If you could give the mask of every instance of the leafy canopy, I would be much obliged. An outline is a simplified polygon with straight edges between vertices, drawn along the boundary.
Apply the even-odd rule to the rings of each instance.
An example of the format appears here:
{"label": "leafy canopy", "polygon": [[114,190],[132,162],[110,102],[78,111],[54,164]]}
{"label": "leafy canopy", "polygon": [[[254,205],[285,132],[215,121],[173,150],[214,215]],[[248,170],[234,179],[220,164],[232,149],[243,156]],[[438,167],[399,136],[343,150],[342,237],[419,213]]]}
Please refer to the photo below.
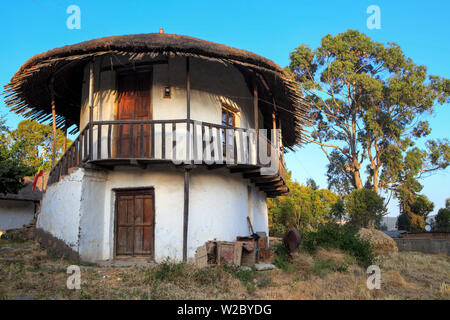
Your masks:
{"label": "leafy canopy", "polygon": [[329,220],[331,207],[339,199],[338,195],[326,189],[319,189],[316,183],[312,180],[308,181],[309,186],[300,185],[298,182],[291,180],[291,173],[288,173],[287,184],[290,190],[290,195],[273,199],[268,199],[269,222],[270,234],[283,235],[288,228],[293,227],[302,232],[316,229],[321,224]]}
{"label": "leafy canopy", "polygon": [[[22,147],[18,156],[25,162],[33,167],[37,170],[41,163],[42,159],[39,155],[41,151],[37,148],[42,148],[44,152],[44,171],[49,171],[51,168],[51,159],[52,151],[51,153],[53,135],[52,127],[49,125],[41,124],[32,120],[23,120],[18,124],[17,128],[10,133],[9,138],[10,142],[13,143],[21,142]],[[56,155],[56,159],[58,159],[63,155],[64,149],[64,132],[57,128]],[[71,141],[67,138],[67,147],[70,145]]]}
{"label": "leafy canopy", "polygon": [[[310,137],[305,137],[309,142],[318,144],[330,162],[327,175],[330,186],[348,193],[353,189],[361,189],[365,186],[372,188],[378,193],[380,189],[393,190],[406,179],[418,179],[425,175],[448,166],[450,159],[450,147],[447,139],[427,141],[424,148],[419,148],[416,144],[418,139],[426,137],[431,131],[429,124],[422,116],[434,112],[436,104],[442,104],[450,100],[450,80],[427,74],[427,70],[425,66],[415,64],[411,59],[406,57],[398,45],[394,43],[383,44],[373,41],[366,35],[354,30],[349,30],[336,36],[328,35],[322,38],[321,44],[315,51],[306,45],[300,45],[290,55],[289,69],[299,82],[306,103],[311,105],[311,116],[315,121]],[[363,183],[360,172],[366,168],[368,182]]]}
{"label": "leafy canopy", "polygon": [[358,228],[365,227],[371,227],[380,223],[383,216],[386,212],[384,204],[384,199],[378,195],[374,190],[364,189],[355,190],[344,198],[345,209],[350,219],[350,224]]}
{"label": "leafy canopy", "polygon": [[9,193],[18,193],[20,189],[24,186],[24,177],[34,174],[34,168],[28,165],[20,156],[24,146],[21,141],[9,143],[8,138],[10,131],[5,124],[4,117],[0,117],[0,193],[4,194]]}

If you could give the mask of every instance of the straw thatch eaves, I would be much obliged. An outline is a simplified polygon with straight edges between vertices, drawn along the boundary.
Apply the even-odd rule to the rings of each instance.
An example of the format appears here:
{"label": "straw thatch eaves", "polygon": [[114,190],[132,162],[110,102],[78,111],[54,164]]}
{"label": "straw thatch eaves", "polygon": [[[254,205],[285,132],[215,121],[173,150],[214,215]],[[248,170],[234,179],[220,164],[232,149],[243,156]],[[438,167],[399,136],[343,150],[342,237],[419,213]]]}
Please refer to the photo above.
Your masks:
{"label": "straw thatch eaves", "polygon": [[[170,34],[141,34],[107,37],[88,41],[51,50],[34,56],[27,61],[12,78],[9,84],[5,86],[6,104],[15,112],[29,118],[42,122],[49,121],[51,117],[51,100],[49,86],[51,75],[54,74],[55,101],[57,117],[56,121],[59,128],[64,127],[66,119],[68,126],[79,124],[83,68],[94,56],[115,55],[125,55],[135,61],[145,58],[180,55],[217,60],[238,67],[249,84],[255,71],[262,76],[257,78],[260,103],[262,111],[272,108],[272,94],[275,99],[282,122],[284,146],[290,148],[302,142],[303,126],[310,124],[307,115],[307,106],[301,103],[300,96],[295,83],[289,75],[280,67],[270,60],[250,52],[190,37]],[[270,94],[263,82],[263,78],[269,88]],[[71,132],[78,131],[78,127]]]}

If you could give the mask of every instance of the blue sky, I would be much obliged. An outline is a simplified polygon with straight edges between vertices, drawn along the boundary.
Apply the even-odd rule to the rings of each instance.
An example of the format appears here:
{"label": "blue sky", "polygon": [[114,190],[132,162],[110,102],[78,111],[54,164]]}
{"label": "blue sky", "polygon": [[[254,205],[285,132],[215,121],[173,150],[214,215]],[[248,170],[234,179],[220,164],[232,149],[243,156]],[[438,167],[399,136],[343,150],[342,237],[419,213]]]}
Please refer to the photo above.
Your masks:
{"label": "blue sky", "polygon": [[[404,52],[417,63],[427,66],[430,73],[450,78],[449,54],[450,50],[450,20],[448,16],[450,1],[441,0],[429,1],[372,0],[336,1],[265,1],[232,0],[222,1],[158,1],[148,0],[134,1],[26,0],[2,2],[0,13],[0,24],[2,31],[2,49],[0,53],[0,85],[5,85],[22,64],[33,55],[53,48],[99,37],[113,35],[157,32],[162,26],[166,33],[183,34],[251,51],[269,58],[283,67],[289,63],[289,53],[296,47],[303,43],[314,47],[318,46],[322,37],[327,34],[335,35],[348,29],[357,29],[379,42],[394,42],[400,45]],[[326,187],[325,167],[328,161],[316,146],[309,145],[286,155],[287,165],[296,180],[302,183],[312,177],[320,186]],[[424,192],[435,204],[436,209],[442,207],[446,198],[450,197],[449,186],[450,169],[423,180]],[[448,105],[437,107],[435,114],[428,116],[432,129],[431,138],[449,138],[450,109]],[[67,7],[74,4],[81,8],[81,30],[70,30],[66,27]],[[379,5],[381,12],[381,29],[369,30],[366,26],[367,15],[366,10],[369,5]],[[22,118],[8,113],[8,125],[15,127]],[[389,215],[394,216],[398,214],[396,203],[391,201]],[[7,112],[2,98],[0,101],[0,115]]]}

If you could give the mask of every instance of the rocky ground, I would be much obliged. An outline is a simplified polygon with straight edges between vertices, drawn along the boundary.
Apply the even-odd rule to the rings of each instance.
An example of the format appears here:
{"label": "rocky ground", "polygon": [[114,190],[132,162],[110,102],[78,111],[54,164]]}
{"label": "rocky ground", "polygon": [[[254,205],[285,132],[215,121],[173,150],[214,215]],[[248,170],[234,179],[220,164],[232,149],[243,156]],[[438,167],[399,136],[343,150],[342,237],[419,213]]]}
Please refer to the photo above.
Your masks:
{"label": "rocky ground", "polygon": [[366,285],[367,276],[366,270],[357,265],[353,259],[340,251],[319,249],[314,256],[301,253],[283,270],[278,269],[267,271],[244,270],[232,267],[211,267],[200,269],[188,264],[174,264],[166,262],[155,266],[114,267],[106,265],[79,264],[81,272],[81,283],[79,291],[67,289],[67,267],[76,263],[59,258],[52,252],[43,250],[35,242],[16,240],[0,240],[0,299],[191,299],[450,299],[450,257],[441,255],[429,255],[418,253],[396,253],[389,256],[379,256],[377,263],[381,270],[381,289],[369,290]]}

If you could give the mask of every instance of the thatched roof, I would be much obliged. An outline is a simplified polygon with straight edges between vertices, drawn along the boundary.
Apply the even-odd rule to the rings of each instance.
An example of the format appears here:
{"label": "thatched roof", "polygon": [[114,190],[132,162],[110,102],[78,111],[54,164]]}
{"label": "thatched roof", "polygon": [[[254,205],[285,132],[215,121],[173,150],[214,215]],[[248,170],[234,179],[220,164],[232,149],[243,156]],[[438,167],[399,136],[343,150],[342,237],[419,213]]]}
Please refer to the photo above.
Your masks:
{"label": "thatched roof", "polygon": [[[233,48],[223,45],[186,36],[154,33],[150,34],[115,36],[102,38],[57,48],[34,56],[27,61],[12,78],[9,84],[5,86],[5,102],[13,111],[26,117],[42,122],[51,120],[51,101],[49,87],[50,77],[54,75],[55,100],[57,117],[57,124],[59,128],[63,127],[65,118],[69,125],[79,125],[83,68],[94,56],[112,55],[124,55],[136,60],[148,57],[171,56],[190,56],[221,61],[233,65],[239,69],[247,80],[256,72],[263,77],[258,77],[259,91],[263,92],[267,84],[276,102],[282,122],[284,146],[290,148],[302,142],[302,127],[309,124],[307,116],[307,106],[302,104],[296,84],[292,78],[279,66],[272,61],[256,54],[243,50]],[[260,102],[272,107],[272,99],[260,94]]]}

